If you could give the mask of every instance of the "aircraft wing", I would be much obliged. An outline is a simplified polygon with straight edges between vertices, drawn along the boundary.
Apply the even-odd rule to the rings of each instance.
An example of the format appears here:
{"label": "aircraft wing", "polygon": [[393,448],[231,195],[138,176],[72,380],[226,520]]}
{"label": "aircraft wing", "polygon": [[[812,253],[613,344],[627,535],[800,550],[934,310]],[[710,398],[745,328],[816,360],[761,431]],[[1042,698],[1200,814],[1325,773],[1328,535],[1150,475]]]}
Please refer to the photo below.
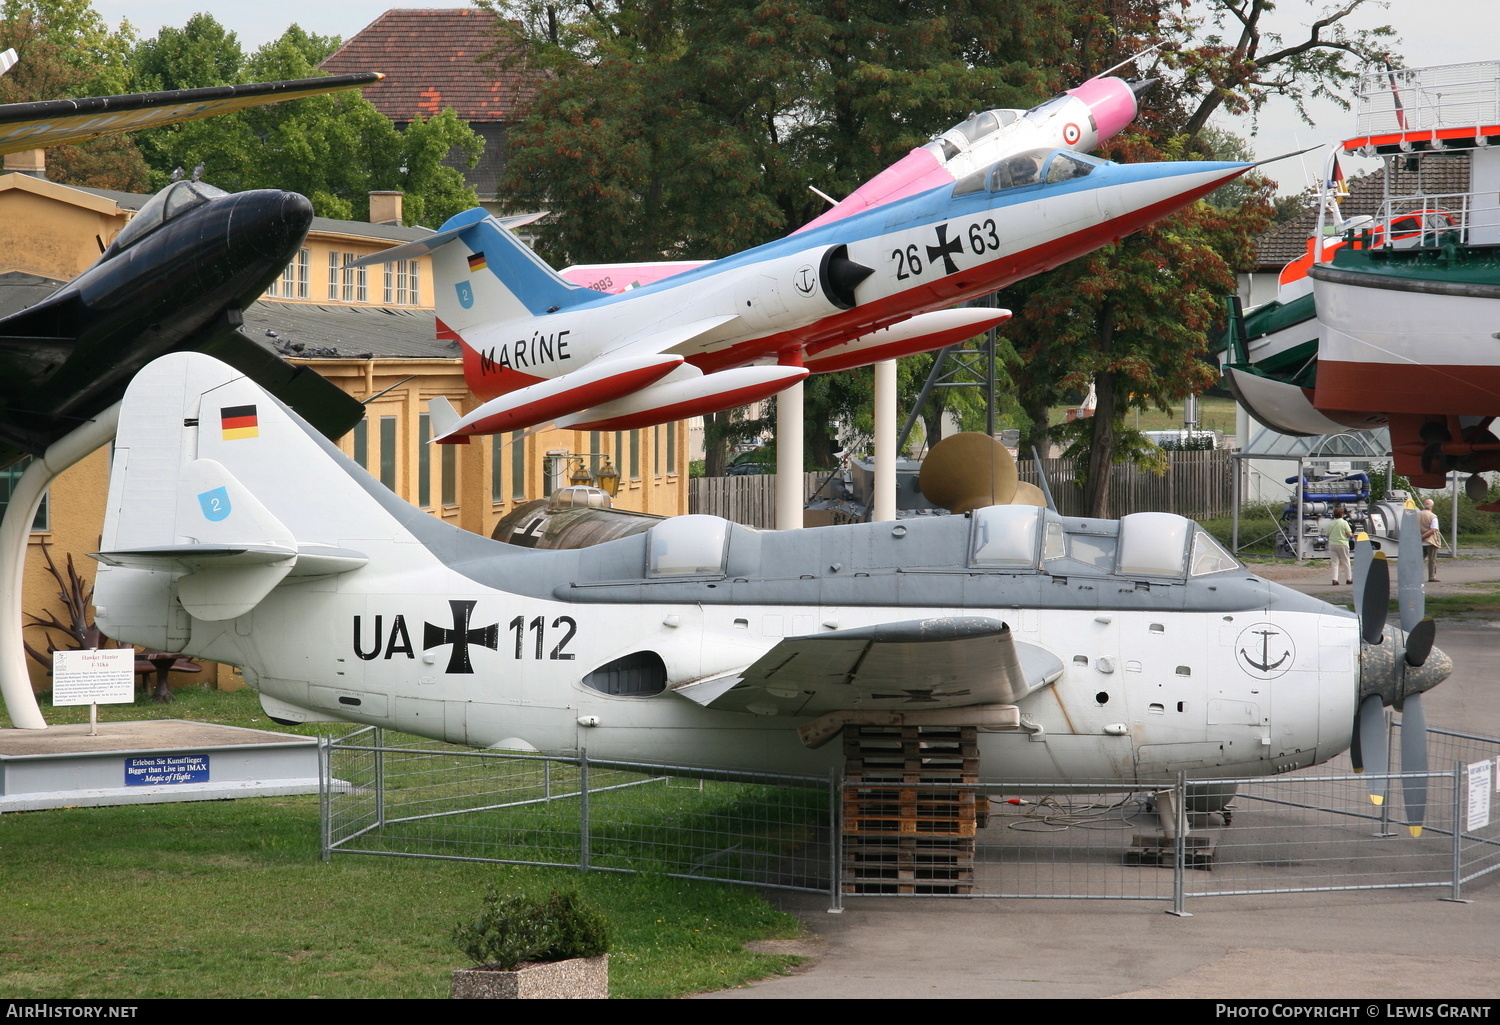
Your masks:
{"label": "aircraft wing", "polygon": [[986,704],[1012,704],[1033,691],[1054,682],[1064,670],[1060,659],[1041,647],[1015,640],[1006,622],[985,616],[941,616],[784,639],[734,678],[717,678],[677,689],[679,694],[712,708],[770,714],[806,716],[841,710],[914,710]]}
{"label": "aircraft wing", "polygon": [[67,99],[0,105],[0,154],[81,142],[100,136],[177,123],[251,107],[369,85],[385,77],[375,71],[338,76],[90,98]]}

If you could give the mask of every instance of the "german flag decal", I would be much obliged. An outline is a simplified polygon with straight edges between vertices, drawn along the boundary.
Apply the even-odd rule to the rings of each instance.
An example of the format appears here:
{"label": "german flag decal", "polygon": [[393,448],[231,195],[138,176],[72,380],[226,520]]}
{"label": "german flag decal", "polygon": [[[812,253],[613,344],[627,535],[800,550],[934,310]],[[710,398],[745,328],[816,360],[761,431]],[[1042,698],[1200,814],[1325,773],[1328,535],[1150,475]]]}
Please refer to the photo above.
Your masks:
{"label": "german flag decal", "polygon": [[485,254],[481,251],[470,255],[467,259],[469,268],[471,273],[486,269],[487,265]]}
{"label": "german flag decal", "polygon": [[258,437],[258,419],[256,406],[252,404],[230,407],[221,407],[221,431],[224,440],[234,440]]}

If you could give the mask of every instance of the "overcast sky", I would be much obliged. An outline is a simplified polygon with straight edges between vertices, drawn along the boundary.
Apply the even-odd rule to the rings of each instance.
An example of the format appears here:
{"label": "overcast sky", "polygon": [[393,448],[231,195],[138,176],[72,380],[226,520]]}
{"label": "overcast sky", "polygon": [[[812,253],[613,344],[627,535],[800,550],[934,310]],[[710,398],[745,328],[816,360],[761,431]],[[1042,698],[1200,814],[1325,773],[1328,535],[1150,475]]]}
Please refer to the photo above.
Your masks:
{"label": "overcast sky", "polygon": [[[197,11],[206,10],[237,35],[247,51],[277,37],[293,21],[309,32],[349,38],[394,4],[380,0],[263,0],[253,4],[235,0],[94,0],[95,7],[112,25],[127,18],[142,36],[155,35],[164,25],[181,26]],[[1500,59],[1500,39],[1493,30],[1497,16],[1495,0],[1391,0],[1384,10],[1372,4],[1358,12],[1351,23],[1361,28],[1390,23],[1399,33],[1406,65],[1412,67]],[[1323,104],[1310,111],[1317,123],[1314,128],[1300,122],[1290,101],[1273,101],[1261,116],[1258,133],[1251,141],[1257,156],[1264,158],[1322,143],[1332,143],[1352,133],[1352,117],[1331,104]],[[1281,182],[1283,192],[1297,192],[1320,172],[1321,160],[1315,153],[1299,160],[1289,160],[1266,169]],[[1309,19],[1312,6],[1285,0],[1276,15],[1290,40],[1298,23]],[[404,7],[457,7],[461,3],[406,0]],[[1249,121],[1226,121],[1224,126],[1243,135],[1250,133]],[[1354,162],[1347,168],[1351,174],[1374,166],[1374,162]],[[934,134],[950,126],[933,126]]]}

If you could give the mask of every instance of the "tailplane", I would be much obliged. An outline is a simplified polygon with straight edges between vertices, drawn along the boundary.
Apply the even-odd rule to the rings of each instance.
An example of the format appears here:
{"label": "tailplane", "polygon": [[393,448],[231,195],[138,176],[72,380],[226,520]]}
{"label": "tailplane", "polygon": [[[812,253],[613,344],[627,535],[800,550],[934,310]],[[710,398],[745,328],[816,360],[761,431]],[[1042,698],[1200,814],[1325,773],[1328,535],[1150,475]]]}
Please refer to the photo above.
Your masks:
{"label": "tailplane", "polygon": [[281,585],[342,575],[366,567],[375,552],[397,568],[436,561],[428,544],[453,545],[448,533],[483,540],[441,523],[398,499],[288,408],[239,372],[203,354],[188,352],[161,357],[135,376],[122,403],[94,598],[99,626],[112,638],[169,651],[187,651],[195,622],[220,623],[249,613]]}
{"label": "tailplane", "polygon": [[431,254],[435,288],[435,309],[438,321],[460,336],[478,325],[536,316],[600,298],[602,293],[567,282],[510,231],[480,208],[451,217],[433,236],[362,258],[352,266],[365,266]]}

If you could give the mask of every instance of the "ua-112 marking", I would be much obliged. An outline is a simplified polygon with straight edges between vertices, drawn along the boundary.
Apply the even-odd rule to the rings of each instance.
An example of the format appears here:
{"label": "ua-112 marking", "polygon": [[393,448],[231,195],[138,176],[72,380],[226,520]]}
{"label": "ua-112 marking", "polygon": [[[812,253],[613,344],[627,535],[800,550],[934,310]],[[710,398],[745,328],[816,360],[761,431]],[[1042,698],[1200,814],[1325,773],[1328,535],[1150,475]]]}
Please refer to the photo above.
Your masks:
{"label": "ua-112 marking", "polygon": [[[811,373],[841,370],[962,341],[1010,316],[1007,310],[947,308],[1065,262],[1154,222],[1248,170],[1251,164],[1211,162],[1119,165],[1060,149],[1017,154],[947,185],[885,204],[620,294],[603,294],[565,281],[482,209],[456,215],[431,237],[358,260],[355,266],[432,254],[439,335],[459,342],[467,383],[484,404],[443,426],[436,441],[451,442],[554,422],[565,429],[628,429],[739,406],[776,393]],[[538,361],[514,340],[566,336],[569,360]]]}
{"label": "ua-112 marking", "polygon": [[[452,626],[447,628],[423,621],[423,653],[442,647],[451,647],[446,673],[469,674],[474,672],[469,653],[471,644],[499,652],[500,626],[498,622],[480,627],[469,626],[477,601],[449,600],[453,618]],[[568,615],[552,618],[549,632],[546,617],[517,615],[508,623],[507,630],[514,635],[514,658],[518,661],[531,657],[535,659],[572,660],[576,655],[567,649],[577,632],[577,621]],[[408,659],[417,659],[404,613],[392,616],[388,641],[384,629],[385,615],[375,614],[367,649],[365,616],[353,616],[352,653],[361,660],[390,659],[402,654]],[[523,643],[528,633],[534,641],[534,655],[527,656],[533,645]]]}
{"label": "ua-112 marking", "polygon": [[[842,758],[832,739],[847,724],[967,725],[978,728],[983,780],[1117,780],[1128,786],[1172,778],[1179,769],[1203,778],[1279,773],[1325,760],[1349,747],[1355,720],[1383,723],[1381,707],[1416,699],[1448,674],[1450,662],[1431,648],[1432,628],[1384,626],[1385,598],[1370,591],[1365,619],[1252,574],[1195,523],[1166,513],[1138,513],[1116,522],[1069,517],[1028,505],[986,506],[961,515],[782,532],[754,531],[708,515],[667,518],[645,532],[579,550],[527,550],[466,533],[404,503],[251,381],[200,353],[160,358],[134,380],[123,404],[94,600],[101,629],[119,640],[240,666],[276,720],[349,719],[486,748],[573,752],[586,747],[590,757],[745,770],[825,772]],[[204,411],[252,403],[259,410],[257,437],[227,440]],[[231,513],[221,521],[206,518],[196,496],[217,487],[229,494]],[[366,628],[389,616],[384,648]],[[1371,737],[1364,764],[1381,765]]]}

